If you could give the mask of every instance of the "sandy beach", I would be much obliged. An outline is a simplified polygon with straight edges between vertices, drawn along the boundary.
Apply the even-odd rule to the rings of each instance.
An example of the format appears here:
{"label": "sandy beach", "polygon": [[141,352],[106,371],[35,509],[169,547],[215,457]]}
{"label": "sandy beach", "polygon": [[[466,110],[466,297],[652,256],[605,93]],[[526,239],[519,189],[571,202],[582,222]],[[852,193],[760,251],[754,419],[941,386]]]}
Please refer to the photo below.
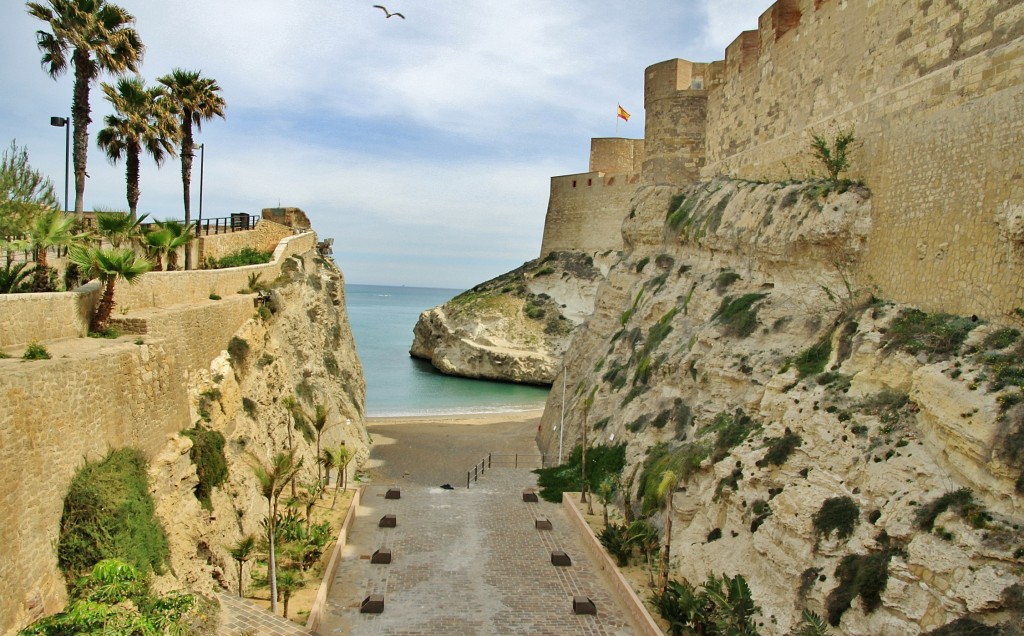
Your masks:
{"label": "sandy beach", "polygon": [[467,471],[492,452],[496,463],[499,457],[506,462],[518,452],[522,461],[539,462],[539,454],[535,438],[542,410],[473,415],[453,415],[371,418],[367,420],[367,429],[372,436],[373,444],[366,470],[375,482],[399,484],[403,481],[439,486],[445,483],[465,487]]}

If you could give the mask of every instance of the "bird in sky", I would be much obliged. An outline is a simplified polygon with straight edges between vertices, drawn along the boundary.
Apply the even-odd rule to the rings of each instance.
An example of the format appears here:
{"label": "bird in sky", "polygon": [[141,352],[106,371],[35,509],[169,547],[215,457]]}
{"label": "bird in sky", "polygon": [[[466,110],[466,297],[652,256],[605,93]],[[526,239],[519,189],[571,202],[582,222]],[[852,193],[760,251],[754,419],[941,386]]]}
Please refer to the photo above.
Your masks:
{"label": "bird in sky", "polygon": [[386,18],[390,18],[394,16],[401,17],[404,21],[405,17],[403,14],[396,12],[393,13],[388,11],[386,7],[379,5],[373,5],[374,8],[378,8],[385,12]]}

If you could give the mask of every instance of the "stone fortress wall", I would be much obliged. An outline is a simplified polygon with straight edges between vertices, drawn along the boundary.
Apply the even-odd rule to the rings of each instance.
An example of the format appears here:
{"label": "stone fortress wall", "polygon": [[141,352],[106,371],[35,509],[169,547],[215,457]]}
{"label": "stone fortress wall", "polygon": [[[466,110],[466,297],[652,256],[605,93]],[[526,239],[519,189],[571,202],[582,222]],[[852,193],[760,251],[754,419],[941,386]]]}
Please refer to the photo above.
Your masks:
{"label": "stone fortress wall", "polygon": [[[721,175],[756,180],[803,178],[822,172],[808,151],[812,133],[831,138],[838,129],[853,129],[858,140],[849,177],[864,180],[873,194],[873,225],[866,252],[851,273],[860,287],[873,286],[881,296],[937,310],[994,318],[1024,306],[1024,6],[1016,0],[877,2],[842,0],[779,0],[759,17],[758,29],[741,33],[726,50],[725,60],[703,64],[675,59],[650,66],[645,73],[646,129],[639,185],[687,185]],[[625,195],[619,190],[586,208],[588,193],[572,192],[567,183],[586,174],[553,178],[542,256],[553,247],[597,250],[589,231],[614,225],[613,209]],[[602,249],[620,249],[621,237],[614,237]],[[629,204],[617,208],[619,221],[629,213]]]}
{"label": "stone fortress wall", "polygon": [[[135,285],[120,284],[116,289],[114,318],[120,317],[122,310],[130,311],[188,303],[208,303],[211,293],[225,297],[247,287],[249,276],[258,273],[261,281],[269,283],[280,274],[281,265],[288,256],[307,251],[316,245],[316,236],[312,231],[294,236],[290,228],[263,219],[252,231],[207,236],[199,240],[206,246],[200,250],[224,256],[247,245],[262,250],[274,249],[274,257],[265,264],[218,270],[181,270],[170,272],[151,272],[140,278]],[[85,337],[88,332],[89,317],[99,299],[100,285],[94,282],[70,292],[0,295],[0,347],[23,345],[36,341]]]}
{"label": "stone fortress wall", "polygon": [[[4,487],[0,493],[0,511],[18,522],[0,524],[0,542],[7,547],[0,569],[0,633],[11,634],[35,618],[59,609],[66,600],[64,582],[56,566],[56,548],[63,503],[71,478],[85,459],[99,459],[112,447],[133,446],[152,457],[172,435],[190,423],[189,381],[221,354],[234,334],[254,315],[253,295],[235,293],[247,286],[249,273],[259,273],[267,283],[276,278],[288,256],[310,252],[316,245],[316,234],[310,231],[280,239],[271,263],[231,269],[153,272],[143,276],[139,285],[118,287],[117,302],[132,309],[123,319],[145,320],[149,333],[137,344],[127,338],[119,342],[85,338],[89,314],[100,293],[98,282],[67,293],[0,295],[0,347],[44,340],[53,358],[28,363],[17,358],[0,359],[0,464],[3,468]],[[274,231],[273,223],[264,229],[225,235],[235,241],[247,234],[257,247]],[[208,299],[212,289],[224,295],[221,300]]]}

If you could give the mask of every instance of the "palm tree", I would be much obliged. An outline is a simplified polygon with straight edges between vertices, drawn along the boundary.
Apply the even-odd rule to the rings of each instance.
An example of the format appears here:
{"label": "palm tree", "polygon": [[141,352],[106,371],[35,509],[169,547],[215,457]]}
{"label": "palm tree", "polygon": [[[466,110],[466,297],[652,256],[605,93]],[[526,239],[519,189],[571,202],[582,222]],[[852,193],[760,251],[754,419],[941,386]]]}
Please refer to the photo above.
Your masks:
{"label": "palm tree", "polygon": [[617,481],[613,475],[608,475],[598,484],[598,495],[603,507],[603,518],[604,526],[608,527],[609,523],[608,512],[608,506],[611,501],[613,496],[617,489]]}
{"label": "palm tree", "polygon": [[243,597],[243,565],[251,558],[256,546],[256,537],[250,534],[243,537],[230,548],[229,551],[232,557],[238,564],[238,591],[239,597]]}
{"label": "palm tree", "polygon": [[74,81],[72,111],[74,130],[73,158],[75,175],[75,213],[80,216],[84,210],[84,194],[86,174],[88,135],[90,117],[89,92],[93,81],[103,72],[121,74],[128,71],[137,72],[145,47],[133,26],[135,18],[122,8],[102,0],[47,0],[47,2],[27,2],[28,13],[48,24],[52,32],[37,30],[37,46],[43,54],[41,63],[54,80],[68,69],[69,60],[74,69]]}
{"label": "palm tree", "polygon": [[335,468],[338,470],[336,480],[334,497],[332,501],[332,510],[335,506],[339,490],[344,489],[345,485],[346,468],[351,456],[349,449],[344,444],[331,448],[323,449],[322,461],[328,469]]}
{"label": "palm tree", "polygon": [[112,165],[125,158],[127,198],[131,220],[136,218],[139,195],[140,158],[144,149],[159,167],[167,154],[174,155],[178,131],[172,106],[163,87],[146,87],[143,79],[139,77],[119,78],[115,86],[102,82],[101,87],[107,100],[116,111],[103,119],[107,127],[98,132],[97,146],[105,152]]}
{"label": "palm tree", "polygon": [[312,483],[304,484],[302,489],[294,496],[287,500],[286,505],[290,507],[303,507],[305,515],[305,525],[306,537],[310,535],[312,510],[322,494],[324,488],[322,482],[318,481]]}
{"label": "palm tree", "polygon": [[194,224],[186,225],[177,221],[155,222],[153,227],[145,234],[145,241],[147,250],[154,259],[156,271],[162,270],[164,261],[169,272],[177,269],[177,249],[190,243],[193,237]]}
{"label": "palm tree", "polygon": [[152,269],[152,262],[139,256],[130,248],[75,247],[70,250],[70,260],[89,276],[98,278],[103,284],[101,299],[90,324],[90,331],[101,332],[105,330],[114,306],[115,283],[120,279],[130,284],[135,282],[145,273]]}
{"label": "palm tree", "polygon": [[644,554],[649,577],[649,586],[653,588],[655,584],[654,579],[654,569],[653,556],[658,550],[660,538],[657,529],[646,519],[638,519],[629,524],[627,534],[628,540],[631,544],[638,545]]}
{"label": "palm tree", "polygon": [[74,247],[82,245],[87,237],[83,234],[78,234],[74,232],[76,221],[74,217],[65,215],[59,210],[53,209],[38,217],[29,229],[28,240],[31,247],[36,256],[36,268],[34,274],[33,291],[39,292],[52,291],[49,279],[48,257],[47,253],[50,248]]}
{"label": "palm tree", "polygon": [[279,575],[278,588],[283,598],[283,614],[284,618],[288,618],[288,608],[290,599],[294,592],[302,588],[304,583],[302,572],[292,569],[283,569]]}
{"label": "palm tree", "polygon": [[137,218],[133,215],[121,212],[97,211],[96,218],[97,232],[109,242],[111,246],[116,248],[128,246],[139,243],[142,232],[142,224],[148,215],[143,215]]}
{"label": "palm tree", "polygon": [[[316,457],[321,457],[321,442],[323,433],[327,427],[328,411],[324,405],[319,403],[315,404],[313,413],[309,413],[293,398],[286,398],[286,406],[295,413],[297,412],[302,419],[312,427],[316,435]],[[323,483],[323,478],[321,471],[321,462],[317,461],[318,482]]]}
{"label": "palm tree", "polygon": [[28,262],[15,263],[7,262],[4,269],[0,269],[0,294],[9,294],[24,291],[27,286],[27,282],[33,270],[28,268],[31,264]]}
{"label": "palm tree", "polygon": [[[226,103],[219,93],[221,89],[214,79],[201,77],[201,71],[190,71],[182,69],[174,69],[171,73],[157,79],[169,90],[171,99],[176,105],[179,117],[181,170],[182,177],[185,220],[186,224],[191,221],[190,206],[190,191],[191,169],[194,148],[193,125],[199,131],[203,121],[211,119],[216,116],[223,117]],[[191,269],[191,254],[186,250],[185,259],[185,270]]]}
{"label": "palm tree", "polygon": [[275,537],[278,514],[278,503],[281,494],[287,484],[302,467],[302,458],[297,459],[293,450],[286,453],[282,452],[276,454],[269,464],[264,464],[252,456],[252,468],[260,484],[262,496],[268,500],[269,512],[267,520],[267,532],[269,547],[268,577],[271,590],[271,611],[276,614],[277,610],[277,581],[275,543]]}
{"label": "palm tree", "polygon": [[665,543],[660,559],[661,594],[666,594],[669,575],[670,555],[672,524],[672,518],[674,513],[673,502],[673,496],[679,481],[677,474],[671,470],[667,470],[662,473],[662,478],[656,491],[656,496],[659,503],[666,512],[664,525]]}

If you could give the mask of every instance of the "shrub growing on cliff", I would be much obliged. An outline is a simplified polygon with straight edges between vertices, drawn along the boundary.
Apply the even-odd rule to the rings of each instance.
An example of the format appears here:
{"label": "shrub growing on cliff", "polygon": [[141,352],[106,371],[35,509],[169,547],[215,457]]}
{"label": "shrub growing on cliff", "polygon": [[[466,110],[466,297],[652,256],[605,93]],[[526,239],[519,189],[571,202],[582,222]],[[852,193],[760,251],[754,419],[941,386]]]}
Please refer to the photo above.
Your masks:
{"label": "shrub growing on cliff", "polygon": [[947,492],[933,501],[921,507],[916,514],[915,523],[921,529],[929,532],[933,530],[935,521],[937,517],[948,510],[952,509],[974,527],[984,527],[988,517],[982,506],[975,502],[972,491],[968,488],[961,488],[954,491]]}
{"label": "shrub growing on cliff", "polygon": [[865,613],[869,613],[881,606],[881,594],[887,586],[888,572],[888,564],[895,552],[885,551],[861,555],[853,554],[845,556],[835,570],[835,575],[838,580],[837,586],[829,593],[826,602],[829,625],[838,626],[844,612],[848,609],[855,598],[860,597]]}
{"label": "shrub growing on cliff", "polygon": [[99,561],[109,558],[120,558],[145,573],[151,570],[162,571],[168,559],[169,548],[164,530],[154,515],[155,506],[149,491],[147,472],[148,462],[141,451],[129,448],[111,449],[102,460],[85,464],[73,478],[65,499],[57,549],[58,565],[70,581],[88,571]]}
{"label": "shrub growing on cliff", "polygon": [[813,518],[813,527],[818,538],[829,536],[832,532],[836,532],[838,539],[845,539],[852,535],[859,516],[859,506],[848,496],[827,498]]}
{"label": "shrub growing on cliff", "polygon": [[797,448],[801,446],[803,441],[800,435],[794,433],[787,428],[783,436],[776,438],[771,438],[767,440],[768,451],[762,459],[757,461],[757,466],[762,467],[772,465],[777,466],[781,466]]}
{"label": "shrub growing on cliff", "polygon": [[909,308],[901,311],[887,331],[883,340],[885,349],[901,349],[913,355],[923,353],[930,359],[946,359],[950,356],[957,354],[968,335],[978,324],[970,319],[943,313],[929,314],[914,308]]}
{"label": "shrub growing on cliff", "polygon": [[712,320],[716,320],[723,325],[723,331],[725,335],[744,337],[749,336],[757,327],[757,308],[753,305],[768,296],[763,293],[749,293],[737,298],[726,296],[722,301],[719,308],[712,317]]}
{"label": "shrub growing on cliff", "polygon": [[752,616],[760,610],[754,602],[750,589],[742,575],[733,577],[710,574],[700,588],[695,588],[685,581],[669,580],[663,592],[652,595],[653,604],[661,617],[668,621],[670,633],[674,636],[689,634],[728,635],[739,634],[756,636],[758,632]]}
{"label": "shrub growing on cliff", "polygon": [[212,510],[212,503],[210,498],[213,488],[222,484],[228,476],[227,460],[224,453],[225,437],[218,431],[207,429],[201,426],[193,428],[181,431],[182,435],[187,437],[194,443],[190,452],[190,458],[195,466],[199,480],[194,491],[203,508],[207,510]]}
{"label": "shrub growing on cliff", "polygon": [[246,340],[237,336],[233,336],[229,342],[227,349],[230,358],[233,365],[238,366],[245,363],[250,351],[250,346]]}
{"label": "shrub growing on cliff", "polygon": [[797,368],[800,379],[823,372],[832,350],[831,339],[831,333],[827,333],[820,341],[800,353],[793,361],[794,366]]}
{"label": "shrub growing on cliff", "polygon": [[838,182],[840,173],[848,169],[850,164],[850,159],[849,155],[856,138],[853,130],[846,131],[839,129],[831,142],[821,135],[813,134],[811,144],[814,155],[820,161],[826,172],[829,180],[833,182]]}

